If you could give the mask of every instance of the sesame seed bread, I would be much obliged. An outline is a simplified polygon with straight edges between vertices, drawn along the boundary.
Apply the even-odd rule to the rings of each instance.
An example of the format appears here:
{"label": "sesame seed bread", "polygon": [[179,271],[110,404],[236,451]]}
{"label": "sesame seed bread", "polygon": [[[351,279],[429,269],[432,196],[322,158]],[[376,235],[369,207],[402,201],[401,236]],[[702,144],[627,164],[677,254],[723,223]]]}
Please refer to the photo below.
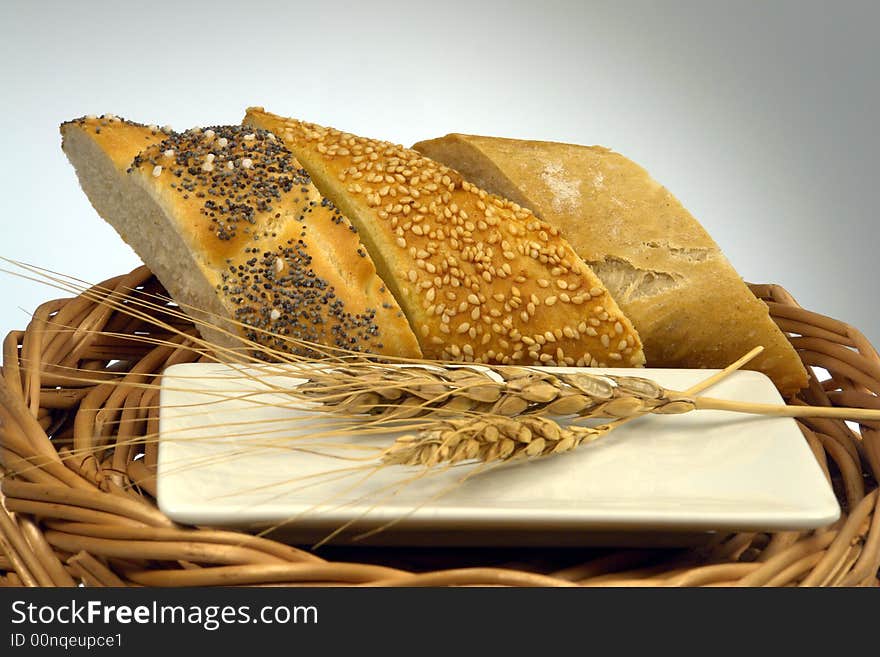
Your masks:
{"label": "sesame seed bread", "polygon": [[267,113],[260,108],[248,109],[244,123],[273,132],[290,148],[312,176],[319,189],[357,225],[382,277],[389,285],[415,330],[425,357],[476,362],[573,365],[638,366],[645,362],[638,334],[597,277],[552,226],[536,217],[529,211],[466,182],[458,173],[401,146]]}
{"label": "sesame seed bread", "polygon": [[807,384],[807,373],[789,341],[770,318],[767,306],[754,296],[708,234],[676,198],[642,168],[621,155],[605,148],[455,134],[415,144],[414,149],[459,171],[467,180],[527,207],[558,228],[582,258],[594,269],[635,325],[643,340],[648,365],[656,367],[724,367],[758,344],[766,350],[748,366],[767,374],[783,393],[793,393]]}
{"label": "sesame seed bread", "polygon": [[[330,202],[323,198],[289,150],[273,135],[236,126],[179,132],[136,124],[108,116],[73,120],[62,125],[63,147],[94,207],[136,251],[177,302],[205,311],[202,319],[275,350],[301,352],[283,337],[367,352],[419,358],[418,342],[396,302],[385,287],[353,227]],[[225,346],[242,347],[240,340],[208,327],[201,329],[205,338]]]}

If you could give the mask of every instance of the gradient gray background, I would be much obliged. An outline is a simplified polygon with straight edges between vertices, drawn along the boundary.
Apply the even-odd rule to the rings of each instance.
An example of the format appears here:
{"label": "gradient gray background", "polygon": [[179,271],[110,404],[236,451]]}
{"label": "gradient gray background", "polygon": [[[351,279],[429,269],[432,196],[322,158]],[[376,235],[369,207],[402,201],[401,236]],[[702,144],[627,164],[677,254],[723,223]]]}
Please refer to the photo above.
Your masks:
{"label": "gradient gray background", "polygon": [[[0,1],[0,64],[3,82],[0,253],[96,282],[134,268],[140,261],[90,207],[59,147],[58,123],[83,114],[111,112],[136,120],[185,128],[199,124],[238,123],[247,104],[406,144],[454,131],[607,145],[641,163],[678,196],[711,233],[747,281],[783,283],[804,306],[850,322],[880,345],[880,319],[873,276],[880,234],[876,218],[880,42],[880,3],[555,2],[303,3],[222,1],[206,3],[12,2]],[[0,334],[27,325],[27,312],[57,292],[1,273]]]}

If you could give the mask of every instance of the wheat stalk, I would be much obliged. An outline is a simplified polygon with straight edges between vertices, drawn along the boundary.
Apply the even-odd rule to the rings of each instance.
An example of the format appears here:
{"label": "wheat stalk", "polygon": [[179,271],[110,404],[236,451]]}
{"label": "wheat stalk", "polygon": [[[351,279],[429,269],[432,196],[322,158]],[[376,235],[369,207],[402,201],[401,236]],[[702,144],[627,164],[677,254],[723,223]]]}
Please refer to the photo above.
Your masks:
{"label": "wheat stalk", "polygon": [[[529,416],[518,418],[485,418],[469,421],[451,421],[417,435],[407,434],[397,439],[393,445],[381,454],[380,463],[392,465],[419,465],[427,469],[444,461],[454,463],[469,459],[487,462],[546,456],[571,450],[587,442],[591,442],[647,412],[681,413],[700,408],[748,412],[774,416],[786,415],[790,407],[715,400],[697,396],[741,368],[764,350],[759,345],[723,369],[707,377],[676,396],[658,393],[662,389],[653,382],[656,389],[645,401],[664,401],[655,405],[643,402],[640,411],[630,402],[629,414],[597,427],[561,426],[551,419],[538,416]],[[792,416],[821,412],[823,407],[794,407]],[[640,385],[638,391],[644,394],[652,391]]]}
{"label": "wheat stalk", "polygon": [[455,414],[469,413],[511,417],[522,415],[574,415],[584,417],[625,417],[646,412],[683,412],[674,408],[684,403],[654,381],[641,377],[601,375],[579,372],[558,375],[526,368],[499,366],[479,368],[396,367],[375,363],[363,363],[340,368],[322,369],[306,374],[308,381],[290,392],[334,412],[353,415],[368,414],[387,419],[399,419],[420,416],[448,417]]}

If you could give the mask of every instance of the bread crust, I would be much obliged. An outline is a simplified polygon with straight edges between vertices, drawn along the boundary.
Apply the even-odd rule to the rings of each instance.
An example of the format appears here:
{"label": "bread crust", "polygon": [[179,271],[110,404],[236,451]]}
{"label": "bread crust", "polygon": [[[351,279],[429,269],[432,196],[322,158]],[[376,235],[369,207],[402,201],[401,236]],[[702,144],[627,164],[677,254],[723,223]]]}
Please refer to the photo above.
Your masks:
{"label": "bread crust", "polygon": [[285,141],[310,172],[319,188],[345,211],[358,226],[378,266],[413,325],[426,357],[477,362],[576,365],[637,366],[645,362],[637,332],[595,275],[554,228],[525,209],[473,186],[452,170],[401,146],[267,113],[260,108],[248,109],[244,123],[269,130]]}
{"label": "bread crust", "polygon": [[[98,198],[100,192],[89,180],[89,158],[68,152],[94,205],[135,249],[176,300],[231,318],[232,322],[215,321],[223,328],[277,351],[300,353],[307,351],[287,338],[359,351],[407,357],[421,357],[417,342],[402,312],[378,275],[354,228],[331,203],[322,197],[291,153],[272,135],[235,126],[196,129],[180,133],[103,117],[81,119],[61,125],[66,144],[75,136],[90,138],[116,169],[120,203]],[[124,222],[132,205],[142,209],[150,223],[145,227]],[[179,263],[169,262],[160,244],[183,251]],[[216,333],[210,337],[228,345],[238,342]]]}
{"label": "bread crust", "polygon": [[769,316],[767,305],[755,298],[706,231],[668,190],[655,181],[643,168],[608,148],[457,134],[417,143],[413,148],[460,171],[467,178],[491,190],[511,196],[557,227],[603,280],[643,337],[648,366],[722,368],[758,344],[766,349],[749,367],[766,373],[784,393],[793,393],[807,384],[807,374],[795,350]]}

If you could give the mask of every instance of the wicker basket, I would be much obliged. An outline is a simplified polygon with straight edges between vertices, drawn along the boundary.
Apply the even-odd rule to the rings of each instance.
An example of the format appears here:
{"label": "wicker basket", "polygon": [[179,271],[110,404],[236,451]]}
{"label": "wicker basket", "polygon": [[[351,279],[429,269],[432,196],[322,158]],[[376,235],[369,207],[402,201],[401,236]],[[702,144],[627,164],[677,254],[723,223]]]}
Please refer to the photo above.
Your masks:
{"label": "wicker basket", "polygon": [[[154,506],[156,443],[135,440],[157,430],[156,392],[143,386],[169,365],[199,359],[182,337],[158,332],[155,326],[81,296],[42,304],[27,330],[9,333],[4,342],[0,400],[0,460],[3,470],[0,516],[0,583],[7,585],[181,586],[218,585],[584,585],[588,586],[751,585],[877,585],[880,565],[880,430],[863,422],[855,432],[844,421],[822,420],[799,421],[803,434],[834,488],[844,510],[841,519],[832,526],[810,532],[720,534],[700,548],[668,550],[526,549],[444,549],[338,548],[322,550],[321,557],[284,544],[238,532],[181,526],[170,521]],[[753,292],[767,302],[777,324],[788,334],[805,363],[831,374],[824,382],[812,375],[809,388],[788,403],[880,408],[880,357],[862,335],[848,325],[802,309],[780,286],[755,284]],[[110,280],[92,291],[126,300],[141,292],[165,293],[144,267]],[[145,345],[145,334],[176,342],[180,347]],[[152,311],[185,332],[194,328],[157,309]],[[88,381],[70,379],[70,366],[89,370]],[[105,383],[124,375],[123,383]]]}

